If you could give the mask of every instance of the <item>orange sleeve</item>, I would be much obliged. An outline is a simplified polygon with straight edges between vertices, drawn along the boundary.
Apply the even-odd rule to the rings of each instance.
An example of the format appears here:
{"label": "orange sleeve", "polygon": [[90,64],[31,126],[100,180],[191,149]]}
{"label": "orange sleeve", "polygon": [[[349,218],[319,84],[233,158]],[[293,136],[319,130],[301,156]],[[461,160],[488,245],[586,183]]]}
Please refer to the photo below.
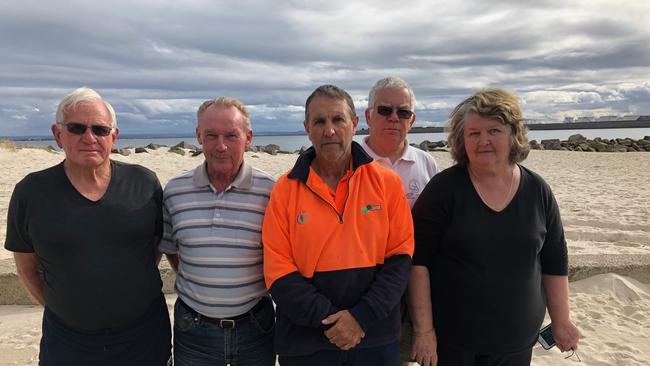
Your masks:
{"label": "orange sleeve", "polygon": [[290,273],[299,271],[293,259],[293,255],[290,242],[289,231],[288,211],[286,207],[290,182],[285,175],[276,183],[267,206],[263,222],[262,233],[262,237],[264,257],[264,275],[267,288],[270,289],[274,281]]}

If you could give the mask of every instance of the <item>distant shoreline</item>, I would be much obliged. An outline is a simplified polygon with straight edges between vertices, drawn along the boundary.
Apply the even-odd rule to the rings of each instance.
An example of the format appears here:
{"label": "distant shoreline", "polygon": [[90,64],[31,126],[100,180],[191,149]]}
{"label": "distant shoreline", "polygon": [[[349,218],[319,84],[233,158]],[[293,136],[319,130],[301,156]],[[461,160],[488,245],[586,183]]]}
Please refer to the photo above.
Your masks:
{"label": "distant shoreline", "polygon": [[[528,124],[526,125],[529,130],[554,130],[605,129],[638,128],[650,128],[650,120],[635,120],[633,121],[616,121],[584,122],[558,123],[542,123]],[[445,127],[413,127],[408,133],[440,133],[445,132]],[[361,129],[355,132],[360,135],[367,135],[370,131],[367,129]]]}
{"label": "distant shoreline", "polygon": [[[633,121],[611,121],[589,122],[553,123],[545,123],[527,124],[528,130],[554,130],[607,129],[644,128],[650,128],[650,120],[635,120]],[[139,139],[194,138],[194,135],[177,134],[153,134],[149,135],[129,134],[120,134],[120,139]],[[6,139],[18,142],[41,141],[48,141],[52,140],[52,135],[45,136],[0,136],[0,139]],[[303,132],[297,130],[292,132],[261,132],[255,133],[255,136],[308,136]],[[441,133],[445,132],[445,127],[413,127],[408,133]],[[355,131],[356,135],[367,135],[370,131],[366,128]]]}

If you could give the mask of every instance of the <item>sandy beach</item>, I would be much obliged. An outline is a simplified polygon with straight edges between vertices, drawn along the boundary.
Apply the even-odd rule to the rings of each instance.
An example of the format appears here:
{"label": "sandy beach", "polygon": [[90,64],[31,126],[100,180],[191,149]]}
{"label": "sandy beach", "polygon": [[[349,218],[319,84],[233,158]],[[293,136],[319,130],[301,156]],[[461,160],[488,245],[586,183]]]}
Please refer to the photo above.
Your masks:
{"label": "sandy beach", "polygon": [[[586,153],[559,151],[534,151],[523,164],[541,175],[551,186],[560,207],[569,247],[570,261],[573,266],[570,301],[574,320],[583,333],[578,353],[584,365],[650,365],[650,272],[646,266],[650,261],[650,193],[647,186],[650,181],[650,153]],[[1,305],[0,311],[0,365],[37,365],[42,308],[31,305]],[[14,185],[30,172],[46,168],[62,161],[65,156],[60,152],[50,152],[40,149],[0,149],[0,166],[4,167],[0,179],[0,242],[4,243],[6,227],[6,211]],[[145,166],[155,171],[163,185],[172,177],[201,163],[202,157],[181,156],[160,148],[146,153],[124,156],[113,154],[113,159]],[[246,158],[251,164],[268,172],[277,178],[291,167],[298,155],[275,155],[247,152]],[[533,365],[570,365],[574,362],[563,357],[556,348],[547,351],[538,346],[534,350]],[[0,249],[0,267],[3,278],[0,282],[0,299],[8,297],[7,289],[2,287],[6,277],[10,278],[13,265],[11,252]],[[442,168],[450,166],[452,162],[447,152],[431,152]],[[172,304],[174,296],[168,294],[168,303]]]}

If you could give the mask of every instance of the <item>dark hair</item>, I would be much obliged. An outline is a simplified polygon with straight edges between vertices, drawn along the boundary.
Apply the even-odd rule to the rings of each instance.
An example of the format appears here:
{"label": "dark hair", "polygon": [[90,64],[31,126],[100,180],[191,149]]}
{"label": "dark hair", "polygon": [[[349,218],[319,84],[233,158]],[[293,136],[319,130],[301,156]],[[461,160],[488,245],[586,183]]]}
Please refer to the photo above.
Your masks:
{"label": "dark hair", "polygon": [[334,85],[326,84],[328,85],[322,85],[315,89],[307,99],[305,105],[305,121],[309,121],[308,112],[308,108],[313,98],[325,96],[337,100],[343,100],[347,103],[350,113],[351,118],[356,117],[356,113],[353,100],[349,94],[344,90]]}

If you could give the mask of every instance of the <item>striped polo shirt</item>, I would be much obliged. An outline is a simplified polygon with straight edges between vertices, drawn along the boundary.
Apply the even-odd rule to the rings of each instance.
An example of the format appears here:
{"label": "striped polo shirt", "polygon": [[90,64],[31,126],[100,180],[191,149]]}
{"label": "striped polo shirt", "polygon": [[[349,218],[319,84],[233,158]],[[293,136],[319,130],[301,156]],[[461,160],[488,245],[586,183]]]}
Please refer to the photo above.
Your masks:
{"label": "striped polo shirt", "polygon": [[163,211],[164,231],[159,250],[168,254],[179,254],[179,266],[175,284],[176,293],[184,302],[198,312],[209,317],[226,318],[242,314],[251,309],[263,295],[267,294],[263,274],[263,253],[261,241],[261,230],[264,214],[275,180],[267,173],[243,163],[237,176],[225,192],[217,192],[209,181],[206,162],[195,169],[171,179],[165,187],[163,197]]}

